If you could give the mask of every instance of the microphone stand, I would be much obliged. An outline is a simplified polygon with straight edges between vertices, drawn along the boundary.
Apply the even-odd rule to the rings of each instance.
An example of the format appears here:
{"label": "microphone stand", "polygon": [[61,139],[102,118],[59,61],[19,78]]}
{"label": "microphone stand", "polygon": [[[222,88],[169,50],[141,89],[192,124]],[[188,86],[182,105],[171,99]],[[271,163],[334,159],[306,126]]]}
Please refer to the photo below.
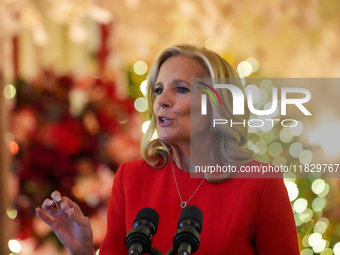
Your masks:
{"label": "microphone stand", "polygon": [[150,255],[163,255],[160,251],[153,247],[152,247],[148,253]]}
{"label": "microphone stand", "polygon": [[174,252],[174,247],[173,247],[165,254],[168,255],[176,255],[177,254],[175,250]]}
{"label": "microphone stand", "polygon": [[[153,247],[152,247],[148,253],[150,255],[163,255],[160,251]],[[177,255],[176,251],[174,251],[174,247],[173,247],[164,255]]]}

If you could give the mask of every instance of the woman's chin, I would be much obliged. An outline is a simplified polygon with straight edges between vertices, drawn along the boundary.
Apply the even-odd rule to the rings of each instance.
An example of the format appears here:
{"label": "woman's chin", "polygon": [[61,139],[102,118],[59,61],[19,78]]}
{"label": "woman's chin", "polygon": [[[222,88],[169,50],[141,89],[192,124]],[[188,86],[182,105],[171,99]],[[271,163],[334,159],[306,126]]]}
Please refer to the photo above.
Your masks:
{"label": "woman's chin", "polygon": [[173,135],[171,135],[167,133],[160,133],[162,134],[158,134],[159,139],[163,141],[164,142],[165,142],[170,145],[172,144],[176,144],[176,141],[178,141],[178,139],[176,139],[177,137]]}
{"label": "woman's chin", "polygon": [[163,134],[165,133],[162,134],[158,134],[159,139],[167,143],[169,143],[170,140],[171,142],[171,137],[167,134]]}

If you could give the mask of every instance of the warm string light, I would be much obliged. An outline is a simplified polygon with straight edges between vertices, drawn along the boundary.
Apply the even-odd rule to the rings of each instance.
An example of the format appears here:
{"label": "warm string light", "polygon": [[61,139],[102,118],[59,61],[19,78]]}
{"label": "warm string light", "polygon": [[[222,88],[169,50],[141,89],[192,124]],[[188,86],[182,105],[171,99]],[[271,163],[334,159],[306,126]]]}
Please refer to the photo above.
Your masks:
{"label": "warm string light", "polygon": [[13,84],[9,84],[5,86],[3,90],[3,94],[6,99],[10,99],[14,98],[16,94],[16,90],[15,86],[11,85]]}
{"label": "warm string light", "polygon": [[12,141],[8,143],[8,148],[10,152],[12,155],[16,155],[19,151],[19,145],[14,141]]}
{"label": "warm string light", "polygon": [[19,241],[17,240],[11,239],[13,240],[9,240],[8,245],[9,248],[11,252],[18,253],[20,252],[22,247]]}
{"label": "warm string light", "polygon": [[135,100],[134,105],[135,109],[139,112],[145,112],[148,108],[148,103],[146,98],[144,97],[140,97]]}
{"label": "warm string light", "polygon": [[[146,98],[147,96],[147,80],[145,80],[140,83],[140,91],[142,92],[143,96],[144,97],[139,97],[135,99],[134,103],[134,107],[136,111],[143,113],[143,112],[147,111],[148,107],[148,102]],[[148,66],[145,62],[140,60],[141,61],[137,61],[133,66],[133,69],[136,74],[140,75],[144,75],[146,74],[148,70]],[[142,125],[141,130],[142,128],[143,133],[145,133],[149,125],[149,121],[145,121]]]}
{"label": "warm string light", "polygon": [[135,73],[139,75],[143,75],[147,73],[148,69],[148,68],[147,64],[143,61],[139,60],[141,61],[138,61],[134,64],[133,69]]}
{"label": "warm string light", "polygon": [[334,255],[340,255],[340,242],[336,243],[333,249]]}
{"label": "warm string light", "polygon": [[279,156],[275,158],[274,158],[272,162],[272,164],[276,166],[282,166],[280,165],[285,166],[287,165],[287,161],[286,158],[282,157],[283,156]]}
{"label": "warm string light", "polygon": [[297,187],[296,183],[290,181],[286,183],[285,184],[286,188],[288,193],[289,199],[291,202],[295,200],[298,197],[299,193],[299,189]]}
{"label": "warm string light", "polygon": [[14,209],[7,209],[6,212],[7,216],[11,219],[15,219],[16,218],[18,214],[17,210],[13,208]]}
{"label": "warm string light", "polygon": [[142,125],[142,130],[144,134],[145,134],[150,124],[150,121],[145,121]]}
{"label": "warm string light", "polygon": [[144,96],[146,97],[147,95],[147,80],[144,80],[140,85],[140,89]]}
{"label": "warm string light", "polygon": [[250,63],[247,61],[243,61],[239,63],[237,67],[237,70],[240,76],[246,77],[250,75],[253,71],[253,67],[252,67],[251,63]]}
{"label": "warm string light", "polygon": [[19,146],[17,142],[15,142],[13,134],[12,134],[8,132],[4,135],[4,140],[7,145],[9,151],[12,155],[16,155],[19,151]]}
{"label": "warm string light", "polygon": [[[238,74],[242,77],[246,77],[255,72],[259,69],[259,64],[257,60],[255,58],[251,57],[246,60],[239,63],[237,67]],[[209,43],[211,42],[207,40],[206,44],[207,43],[211,44]]]}
{"label": "warm string light", "polygon": [[294,208],[295,212],[300,213],[304,212],[307,208],[308,202],[307,200],[303,198],[300,198],[296,200],[295,201],[293,205],[293,210]]}

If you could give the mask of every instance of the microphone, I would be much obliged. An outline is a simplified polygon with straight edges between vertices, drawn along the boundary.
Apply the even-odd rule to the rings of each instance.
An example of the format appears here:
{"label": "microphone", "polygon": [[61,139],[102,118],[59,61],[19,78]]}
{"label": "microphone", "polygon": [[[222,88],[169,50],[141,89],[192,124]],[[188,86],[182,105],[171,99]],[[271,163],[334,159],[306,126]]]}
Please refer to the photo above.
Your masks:
{"label": "microphone", "polygon": [[178,229],[173,240],[174,251],[177,251],[178,255],[189,255],[197,251],[200,241],[200,234],[202,230],[203,217],[203,213],[198,207],[194,206],[187,206],[181,211],[177,227]]}
{"label": "microphone", "polygon": [[133,224],[133,229],[129,231],[126,237],[125,242],[126,247],[129,251],[128,255],[129,254],[133,254],[138,255],[146,253],[151,249],[151,245],[152,237],[156,234],[157,228],[159,221],[159,215],[154,209],[150,208],[142,208],[138,213]]}

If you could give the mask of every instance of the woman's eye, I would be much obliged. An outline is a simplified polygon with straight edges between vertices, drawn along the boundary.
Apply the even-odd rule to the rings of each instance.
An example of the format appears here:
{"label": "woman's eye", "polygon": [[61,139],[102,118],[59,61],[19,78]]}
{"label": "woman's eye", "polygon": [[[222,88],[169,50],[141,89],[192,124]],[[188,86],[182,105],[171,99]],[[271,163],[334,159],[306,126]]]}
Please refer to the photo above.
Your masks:
{"label": "woman's eye", "polygon": [[162,93],[163,89],[161,88],[155,88],[154,91],[155,95],[160,95]]}
{"label": "woman's eye", "polygon": [[190,92],[190,90],[188,88],[184,87],[177,87],[177,92],[184,94],[185,93]]}

